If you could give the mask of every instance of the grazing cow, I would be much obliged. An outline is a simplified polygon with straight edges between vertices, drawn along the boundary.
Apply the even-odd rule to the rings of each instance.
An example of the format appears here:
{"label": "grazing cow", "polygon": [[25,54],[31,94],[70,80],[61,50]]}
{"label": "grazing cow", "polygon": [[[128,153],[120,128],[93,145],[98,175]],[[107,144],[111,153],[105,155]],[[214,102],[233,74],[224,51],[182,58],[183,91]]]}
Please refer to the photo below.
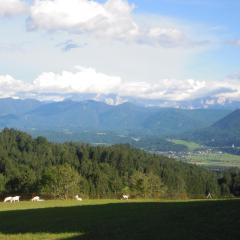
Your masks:
{"label": "grazing cow", "polygon": [[12,197],[11,202],[19,202],[20,198],[20,196],[14,196],[16,197]]}
{"label": "grazing cow", "polygon": [[10,196],[11,197],[6,197],[4,200],[4,202],[12,202],[12,197]]}
{"label": "grazing cow", "polygon": [[123,195],[122,198],[124,200],[128,200],[129,199],[129,195]]}
{"label": "grazing cow", "polygon": [[75,197],[75,199],[78,201],[82,201],[82,197],[81,199],[77,194]]}
{"label": "grazing cow", "polygon": [[210,192],[209,192],[207,196],[207,199],[212,199],[212,196]]}
{"label": "grazing cow", "polygon": [[36,202],[40,201],[40,197],[38,196],[36,196],[31,199],[32,202]]}
{"label": "grazing cow", "polygon": [[31,201],[34,202],[39,202],[44,201],[42,198],[41,200],[39,196],[36,196],[32,198]]}

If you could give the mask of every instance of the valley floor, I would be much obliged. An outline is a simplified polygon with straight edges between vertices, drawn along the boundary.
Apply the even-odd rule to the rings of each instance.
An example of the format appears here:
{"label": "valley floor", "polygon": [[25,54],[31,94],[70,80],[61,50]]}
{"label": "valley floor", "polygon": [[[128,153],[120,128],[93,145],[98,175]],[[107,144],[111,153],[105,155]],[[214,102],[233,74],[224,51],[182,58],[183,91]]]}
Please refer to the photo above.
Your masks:
{"label": "valley floor", "polygon": [[159,239],[168,240],[235,240],[240,239],[240,218],[239,214],[240,210],[240,200],[182,201],[131,200],[127,201],[113,200],[87,200],[82,202],[70,201],[48,201],[32,203],[33,202],[22,202],[14,204],[0,203],[0,239],[7,240],[17,240],[21,239],[28,240],[32,239],[51,240],[55,239],[70,240],[78,239],[81,240],[99,239],[104,240],[149,240],[147,239],[155,240]]}
{"label": "valley floor", "polygon": [[[229,147],[215,147],[217,148],[206,146],[200,145],[194,142],[172,139],[174,140],[169,140],[175,144],[180,145],[187,147],[187,151],[183,151],[175,152],[177,151],[155,152],[160,155],[164,155],[169,157],[178,160],[192,164],[209,168],[214,170],[221,171],[228,168],[240,168],[240,155],[231,154],[224,151],[227,149],[233,150]],[[239,149],[236,146],[235,149]]]}

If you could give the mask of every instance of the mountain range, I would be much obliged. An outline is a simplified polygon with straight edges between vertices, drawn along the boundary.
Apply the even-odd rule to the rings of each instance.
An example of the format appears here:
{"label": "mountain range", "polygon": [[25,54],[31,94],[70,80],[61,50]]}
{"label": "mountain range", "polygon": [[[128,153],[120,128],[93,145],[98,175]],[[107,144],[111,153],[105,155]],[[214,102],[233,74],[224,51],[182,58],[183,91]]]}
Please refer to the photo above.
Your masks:
{"label": "mountain range", "polygon": [[67,100],[77,101],[81,101],[92,100],[103,102],[110,105],[117,105],[128,102],[137,105],[148,107],[174,108],[183,109],[228,109],[232,111],[236,109],[240,106],[240,100],[235,100],[225,97],[214,95],[211,96],[209,95],[192,99],[181,100],[175,101],[177,100],[157,99],[149,99],[136,97],[126,96],[119,96],[115,94],[73,94],[68,96]]}
{"label": "mountain range", "polygon": [[231,112],[231,110],[223,109],[199,109],[191,110],[171,108],[147,107],[133,104],[128,102],[117,105],[109,105],[105,103],[90,100],[81,102],[68,100],[60,102],[41,102],[36,100],[0,99],[0,128],[15,128],[27,131],[40,131],[81,132],[86,131],[97,132],[101,131],[114,132],[121,134],[132,134],[162,136],[168,136],[175,135],[194,130],[210,126]]}

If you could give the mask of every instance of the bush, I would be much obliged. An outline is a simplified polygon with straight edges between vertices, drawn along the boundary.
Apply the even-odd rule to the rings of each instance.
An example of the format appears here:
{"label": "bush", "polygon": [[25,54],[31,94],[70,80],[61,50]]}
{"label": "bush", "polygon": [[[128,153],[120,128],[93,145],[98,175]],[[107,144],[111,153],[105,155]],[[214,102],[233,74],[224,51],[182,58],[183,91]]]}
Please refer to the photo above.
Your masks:
{"label": "bush", "polygon": [[64,199],[71,198],[80,192],[80,176],[77,171],[67,164],[63,164],[65,165],[53,166],[51,167],[44,172],[42,177],[41,184],[41,193],[55,198],[62,198]]}

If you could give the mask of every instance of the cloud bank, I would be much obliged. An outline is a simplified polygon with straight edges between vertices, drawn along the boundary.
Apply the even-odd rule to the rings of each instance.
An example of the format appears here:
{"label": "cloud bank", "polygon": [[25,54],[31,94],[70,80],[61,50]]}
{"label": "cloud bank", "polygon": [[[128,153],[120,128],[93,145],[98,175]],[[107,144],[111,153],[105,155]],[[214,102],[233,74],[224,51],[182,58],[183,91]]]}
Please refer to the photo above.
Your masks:
{"label": "cloud bank", "polygon": [[[32,58],[38,59],[34,65],[44,65],[39,72],[44,72],[30,82],[18,80],[9,75],[0,75],[0,97],[20,97],[25,98],[29,97],[47,99],[61,100],[72,94],[115,94],[119,96],[128,96],[149,99],[173,100],[178,101],[202,97],[209,95],[232,98],[240,98],[240,85],[236,79],[230,78],[223,82],[188,79],[159,79],[153,82],[159,75],[166,76],[179,76],[187,63],[187,59],[198,53],[199,49],[192,49],[193,47],[207,45],[209,41],[201,40],[201,31],[197,32],[191,31],[192,27],[167,18],[162,22],[157,18],[148,21],[146,14],[136,17],[134,11],[135,7],[126,0],[108,0],[102,1],[90,0],[36,0],[28,5],[19,0],[0,0],[0,16],[12,16],[25,12],[28,18],[27,23],[28,29],[33,31],[42,30],[46,32],[59,32],[55,36],[64,36],[65,41],[61,38],[62,43],[56,44],[56,39],[54,46],[61,48],[69,59],[58,63],[58,59],[63,59],[62,55],[57,55],[57,51],[52,51],[51,47],[47,48],[49,38],[42,46],[42,38],[31,53],[27,55],[31,61],[18,63],[28,66],[32,64]],[[54,62],[61,70],[77,63],[90,65],[114,73],[120,71],[124,78],[99,72],[92,68],[77,67],[74,71],[51,72],[45,69],[58,69],[52,67]],[[235,40],[232,44],[239,45],[239,41]],[[121,60],[117,61],[112,56],[117,56]],[[122,44],[122,42],[133,43],[135,44]],[[91,46],[81,51],[86,45]],[[136,81],[130,79],[140,79],[143,81]],[[94,60],[101,56],[100,61]],[[139,72],[136,76],[132,71]],[[108,39],[104,43],[100,40]],[[121,42],[112,42],[113,39]],[[179,48],[180,49],[166,49],[166,48]],[[105,61],[103,66],[102,55]],[[83,41],[88,43],[78,44]],[[72,51],[76,48],[80,51]],[[11,44],[8,48],[13,49]],[[157,49],[151,46],[160,47]],[[48,55],[43,54],[44,50]],[[45,66],[46,58],[48,61]],[[36,52],[36,55],[30,55]]]}
{"label": "cloud bank", "polygon": [[23,81],[17,80],[12,77],[13,76],[7,75],[0,75],[0,96],[1,98],[12,97],[18,97],[18,95],[23,91],[25,92],[31,89],[29,89],[30,86]]}
{"label": "cloud bank", "polygon": [[92,68],[86,68],[77,66],[73,72],[69,71],[63,71],[60,73],[46,72],[41,74],[35,79],[29,83],[15,79],[8,75],[0,76],[0,97],[15,97],[26,98],[33,97],[39,99],[63,100],[72,94],[94,94],[98,95],[115,94],[121,97],[127,96],[148,99],[153,99],[179,101],[193,99],[209,96],[215,96],[222,99],[226,98],[231,99],[240,100],[240,84],[237,78],[229,78],[222,82],[213,82],[201,81],[190,79],[185,80],[167,79],[161,79],[153,83],[141,81],[142,82],[125,82],[120,76],[112,76],[99,72]]}
{"label": "cloud bank", "polygon": [[[147,26],[143,23],[139,23],[135,20],[135,16],[134,12],[135,6],[127,1],[129,0],[107,0],[104,2],[99,2],[95,0],[35,0],[31,3],[27,3],[22,0],[0,0],[0,16],[12,16],[25,13],[27,17],[26,24],[29,31],[39,30],[68,32],[67,33],[80,35],[81,34],[89,35],[95,38],[120,40],[121,41],[164,47],[193,47],[207,45],[211,42],[205,40],[193,40],[191,34],[186,32],[176,24],[151,25]],[[147,20],[147,16],[143,17]],[[77,47],[73,46],[72,49]]]}
{"label": "cloud bank", "polygon": [[184,31],[174,26],[169,27],[163,26],[151,26],[145,27],[141,24],[137,23],[134,18],[134,5],[130,4],[127,0],[108,0],[102,3],[96,1],[82,0],[36,0],[30,7],[28,22],[28,30],[36,30],[40,29],[48,31],[62,31],[77,34],[87,34],[95,37],[115,39],[125,41],[164,47],[175,47],[184,46],[193,47],[193,46],[206,44],[209,42],[200,40],[195,41],[190,39]]}

